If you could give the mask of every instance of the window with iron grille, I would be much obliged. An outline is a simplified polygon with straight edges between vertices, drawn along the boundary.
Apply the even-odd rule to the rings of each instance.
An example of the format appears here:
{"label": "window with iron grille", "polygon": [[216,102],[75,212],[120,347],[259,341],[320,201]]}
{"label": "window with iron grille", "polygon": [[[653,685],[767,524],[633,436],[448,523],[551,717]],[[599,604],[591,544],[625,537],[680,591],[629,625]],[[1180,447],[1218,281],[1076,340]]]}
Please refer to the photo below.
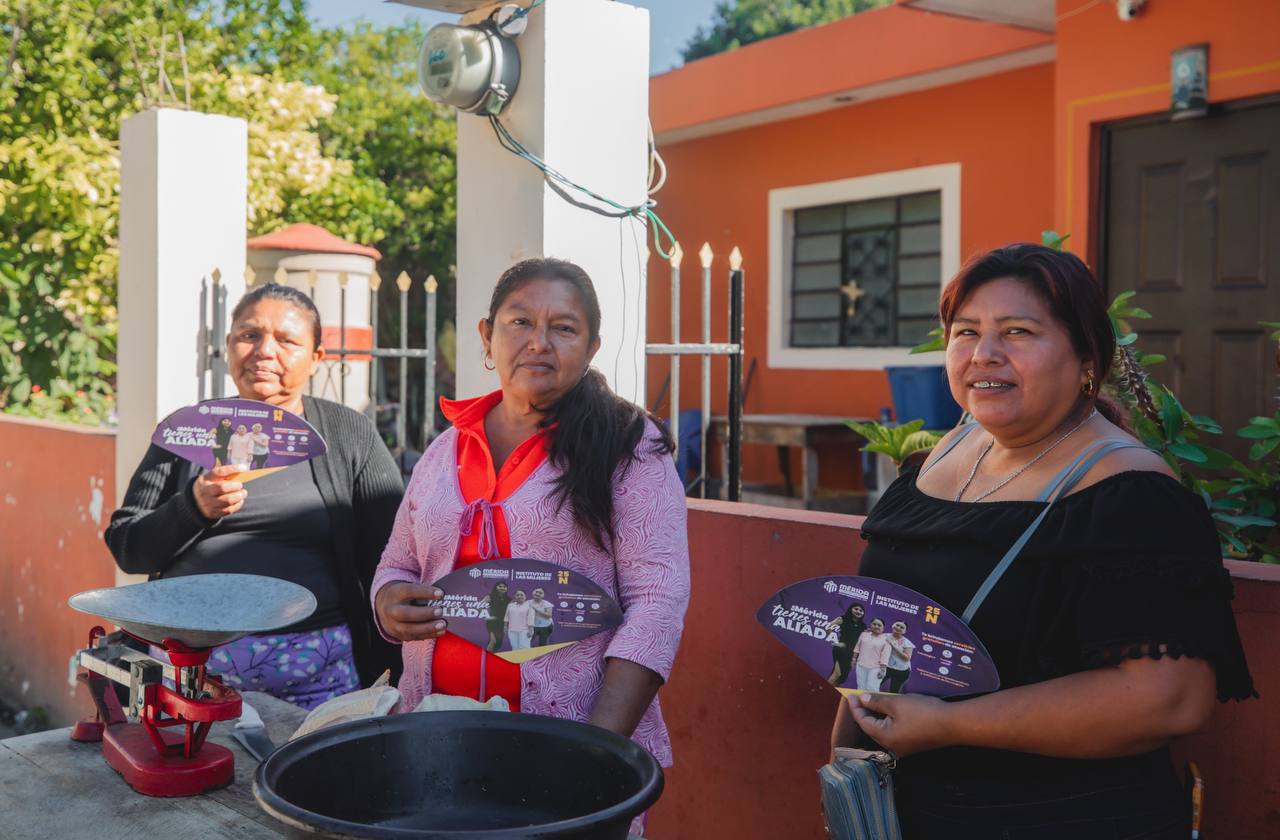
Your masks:
{"label": "window with iron grille", "polygon": [[931,191],[795,210],[792,248],[790,347],[901,347],[922,343],[938,321],[937,309],[941,268],[941,191]]}

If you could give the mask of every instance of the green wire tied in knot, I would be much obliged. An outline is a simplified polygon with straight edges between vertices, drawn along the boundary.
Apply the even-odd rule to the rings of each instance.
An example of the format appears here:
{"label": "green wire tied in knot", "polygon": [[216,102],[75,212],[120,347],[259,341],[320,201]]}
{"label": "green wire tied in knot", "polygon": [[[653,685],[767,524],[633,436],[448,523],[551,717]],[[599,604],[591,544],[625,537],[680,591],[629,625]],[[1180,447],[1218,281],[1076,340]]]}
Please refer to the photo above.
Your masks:
{"label": "green wire tied in knot", "polygon": [[[653,238],[655,249],[663,259],[669,261],[673,256],[676,240],[673,234],[654,209],[656,201],[650,198],[642,204],[632,206],[621,204],[577,183],[552,167],[530,151],[512,135],[496,116],[490,115],[489,120],[500,144],[503,148],[524,160],[540,171],[549,185],[574,206],[602,215],[615,218],[634,217],[645,223],[653,222]],[[577,201],[564,193],[565,188],[577,191],[597,202],[611,208],[612,212]],[[664,236],[669,247],[663,246]]]}

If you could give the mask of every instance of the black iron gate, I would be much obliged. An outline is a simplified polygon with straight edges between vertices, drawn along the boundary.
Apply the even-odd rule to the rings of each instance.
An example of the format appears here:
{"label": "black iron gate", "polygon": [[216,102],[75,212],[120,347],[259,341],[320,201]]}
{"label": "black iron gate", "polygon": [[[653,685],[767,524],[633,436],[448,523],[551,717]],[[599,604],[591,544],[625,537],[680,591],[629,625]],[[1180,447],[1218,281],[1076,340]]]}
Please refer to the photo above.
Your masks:
{"label": "black iron gate", "polygon": [[671,273],[672,343],[650,343],[645,349],[649,356],[671,356],[671,372],[653,405],[655,411],[659,411],[669,389],[671,431],[677,442],[677,464],[687,464],[681,433],[680,365],[683,356],[698,356],[701,361],[701,392],[698,443],[698,474],[691,481],[687,475],[680,476],[686,485],[686,493],[704,498],[714,494],[709,491],[707,434],[711,424],[711,358],[720,355],[728,357],[726,462],[723,466],[723,494],[729,501],[740,501],[742,488],[741,475],[741,436],[743,393],[743,317],[744,275],[740,250],[735,246],[729,257],[728,295],[728,342],[714,343],[711,336],[711,297],[713,253],[709,243],[705,243],[699,253],[701,268],[701,342],[691,343],[681,342],[681,265],[684,253],[677,243],[669,262]]}

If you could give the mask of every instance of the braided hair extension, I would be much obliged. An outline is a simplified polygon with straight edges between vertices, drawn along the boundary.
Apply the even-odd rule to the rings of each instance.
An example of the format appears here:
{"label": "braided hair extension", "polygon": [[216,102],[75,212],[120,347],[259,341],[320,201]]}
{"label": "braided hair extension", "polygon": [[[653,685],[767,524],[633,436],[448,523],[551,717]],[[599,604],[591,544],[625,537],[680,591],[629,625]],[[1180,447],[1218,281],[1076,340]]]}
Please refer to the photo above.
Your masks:
{"label": "braided hair extension", "polygon": [[1117,346],[1113,364],[1113,381],[1118,388],[1132,397],[1134,402],[1143,415],[1158,425],[1162,422],[1150,391],[1146,372],[1139,363],[1130,346]]}

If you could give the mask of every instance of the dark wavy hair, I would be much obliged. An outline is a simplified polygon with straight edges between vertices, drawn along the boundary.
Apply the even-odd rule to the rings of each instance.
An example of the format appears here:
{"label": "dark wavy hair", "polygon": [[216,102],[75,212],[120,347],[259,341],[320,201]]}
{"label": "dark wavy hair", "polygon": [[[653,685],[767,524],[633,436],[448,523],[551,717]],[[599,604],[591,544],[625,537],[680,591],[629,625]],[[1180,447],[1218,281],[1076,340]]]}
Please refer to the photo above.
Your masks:
{"label": "dark wavy hair", "polygon": [[[553,405],[537,408],[545,414],[539,425],[543,428],[555,427],[549,438],[548,458],[562,471],[554,490],[559,505],[570,504],[576,523],[585,530],[602,550],[611,550],[616,535],[613,520],[614,481],[623,481],[630,464],[639,459],[636,450],[645,435],[647,421],[652,419],[660,434],[651,450],[654,455],[669,455],[675,451],[675,443],[665,426],[645,410],[614,393],[603,375],[590,367],[577,383]],[[601,312],[594,286],[586,272],[574,263],[549,257],[521,261],[503,273],[493,292],[486,322],[492,329],[498,311],[509,295],[536,279],[565,282],[573,287],[586,317],[590,341],[594,342],[600,336]]]}
{"label": "dark wavy hair", "polygon": [[1096,386],[1090,398],[1100,413],[1114,424],[1129,431],[1131,427],[1125,408],[1114,400],[1101,394],[1102,385],[1107,379],[1115,357],[1116,343],[1102,287],[1087,265],[1073,254],[1030,243],[1015,243],[986,252],[970,259],[943,291],[940,301],[940,315],[944,328],[944,337],[949,340],[951,326],[961,306],[975,290],[989,282],[1008,278],[1024,283],[1045,301],[1054,317],[1068,330],[1076,355],[1093,363]]}
{"label": "dark wavy hair", "polygon": [[302,310],[308,315],[311,322],[314,342],[314,347],[320,347],[322,342],[321,315],[313,299],[301,291],[292,287],[271,282],[254,288],[240,298],[232,312],[231,319],[233,325],[245,310],[263,300],[277,300],[289,303]]}

